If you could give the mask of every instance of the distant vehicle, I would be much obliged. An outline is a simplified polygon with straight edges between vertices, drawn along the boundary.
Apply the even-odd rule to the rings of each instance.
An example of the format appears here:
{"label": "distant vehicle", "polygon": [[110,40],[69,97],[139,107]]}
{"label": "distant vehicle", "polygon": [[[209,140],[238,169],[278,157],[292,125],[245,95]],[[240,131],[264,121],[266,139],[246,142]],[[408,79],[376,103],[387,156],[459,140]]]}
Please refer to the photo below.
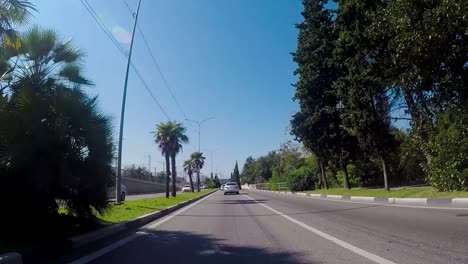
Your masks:
{"label": "distant vehicle", "polygon": [[187,184],[182,187],[182,192],[191,192],[191,185]]}
{"label": "distant vehicle", "polygon": [[224,193],[225,195],[229,193],[232,193],[239,194],[239,187],[236,182],[228,182],[224,187]]}
{"label": "distant vehicle", "polygon": [[207,189],[207,185],[202,185],[201,188],[203,189]]}
{"label": "distant vehicle", "polygon": [[224,190],[225,184],[223,184],[220,186],[220,190]]}

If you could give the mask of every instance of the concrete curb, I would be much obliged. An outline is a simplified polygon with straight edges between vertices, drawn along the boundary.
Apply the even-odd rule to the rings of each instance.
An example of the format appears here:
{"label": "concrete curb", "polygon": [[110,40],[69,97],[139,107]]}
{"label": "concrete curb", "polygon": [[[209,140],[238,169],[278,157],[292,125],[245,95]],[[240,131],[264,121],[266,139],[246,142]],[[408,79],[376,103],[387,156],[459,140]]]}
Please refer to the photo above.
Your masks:
{"label": "concrete curb", "polygon": [[[84,246],[107,238],[110,236],[132,229],[138,228],[165,216],[179,209],[203,198],[215,192],[216,190],[198,197],[158,211],[144,215],[132,220],[125,222],[117,224],[112,225],[89,233],[72,237],[66,240],[70,243],[72,249],[76,249]],[[1,261],[0,264],[4,264]]]}
{"label": "concrete curb", "polygon": [[306,197],[309,198],[350,201],[367,203],[386,204],[392,204],[406,206],[412,206],[432,208],[451,208],[468,209],[468,198],[396,198],[376,197],[354,196],[337,195],[315,194],[297,192],[297,193],[286,192],[282,192],[266,190],[260,190],[256,189],[256,190],[283,194],[287,194]]}
{"label": "concrete curb", "polygon": [[5,255],[0,255],[0,264],[22,264],[22,258],[20,254],[15,252],[10,252],[12,253],[3,254]]}

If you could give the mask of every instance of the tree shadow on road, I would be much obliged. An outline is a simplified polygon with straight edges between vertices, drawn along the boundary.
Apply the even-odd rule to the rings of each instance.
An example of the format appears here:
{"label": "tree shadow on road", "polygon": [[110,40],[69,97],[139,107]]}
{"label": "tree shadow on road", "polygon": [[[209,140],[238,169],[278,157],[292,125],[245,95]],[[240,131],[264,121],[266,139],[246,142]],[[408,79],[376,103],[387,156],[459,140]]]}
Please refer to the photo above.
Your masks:
{"label": "tree shadow on road", "polygon": [[205,264],[216,263],[230,264],[231,263],[239,264],[256,263],[254,264],[269,263],[314,263],[309,261],[305,262],[298,260],[302,255],[301,253],[283,251],[279,249],[272,250],[256,247],[228,245],[226,241],[215,238],[211,236],[179,231],[157,231],[149,229],[140,229],[139,237],[125,246],[100,259],[92,263],[201,263]]}

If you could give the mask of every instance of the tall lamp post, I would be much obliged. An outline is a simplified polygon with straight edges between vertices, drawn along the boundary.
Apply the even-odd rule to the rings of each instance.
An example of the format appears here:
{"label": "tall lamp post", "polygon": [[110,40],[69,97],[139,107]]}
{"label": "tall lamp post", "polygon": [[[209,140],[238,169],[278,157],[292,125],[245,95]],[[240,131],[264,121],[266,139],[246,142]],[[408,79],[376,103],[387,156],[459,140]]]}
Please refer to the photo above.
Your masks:
{"label": "tall lamp post", "polygon": [[122,146],[123,133],[124,121],[125,109],[128,80],[129,70],[131,63],[131,57],[133,48],[135,32],[136,31],[137,21],[141,4],[141,0],[139,0],[135,17],[133,28],[132,35],[128,57],[126,71],[124,87],[123,94],[121,111],[120,122],[119,138],[118,149],[117,174],[116,183],[116,204],[121,204],[121,180]]}
{"label": "tall lamp post", "polygon": [[197,124],[198,125],[198,129],[199,145],[198,152],[202,151],[201,150],[200,146],[201,146],[200,142],[201,138],[201,126],[204,122],[214,119],[214,117],[210,117],[210,118],[205,119],[201,121],[194,120],[190,119],[184,119],[187,121],[193,122]]}

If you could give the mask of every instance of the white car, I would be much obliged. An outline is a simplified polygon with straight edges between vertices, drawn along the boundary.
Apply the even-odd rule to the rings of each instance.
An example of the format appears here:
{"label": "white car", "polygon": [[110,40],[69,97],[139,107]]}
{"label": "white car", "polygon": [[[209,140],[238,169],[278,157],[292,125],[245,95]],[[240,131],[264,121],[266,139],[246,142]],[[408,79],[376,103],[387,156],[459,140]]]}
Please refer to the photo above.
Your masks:
{"label": "white car", "polygon": [[227,183],[226,183],[223,190],[225,195],[229,193],[232,193],[239,194],[239,188],[236,182],[229,182]]}
{"label": "white car", "polygon": [[187,184],[182,187],[182,192],[191,192],[191,185]]}

